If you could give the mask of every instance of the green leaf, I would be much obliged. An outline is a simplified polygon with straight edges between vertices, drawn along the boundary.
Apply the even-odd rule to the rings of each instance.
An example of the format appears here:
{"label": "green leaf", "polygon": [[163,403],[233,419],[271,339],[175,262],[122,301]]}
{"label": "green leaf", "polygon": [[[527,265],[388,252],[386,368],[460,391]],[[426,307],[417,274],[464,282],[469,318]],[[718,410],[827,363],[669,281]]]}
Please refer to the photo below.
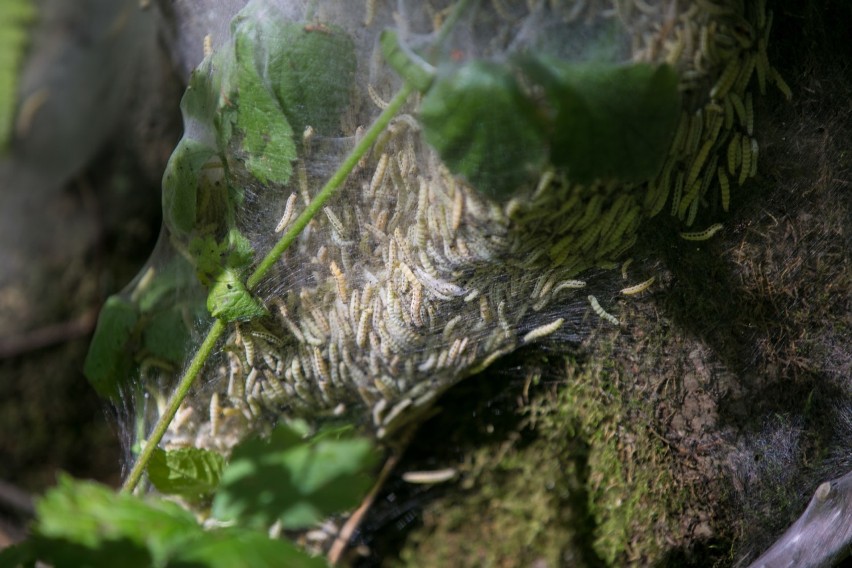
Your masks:
{"label": "green leaf", "polygon": [[348,35],[336,26],[318,24],[312,25],[288,23],[268,32],[269,38],[265,52],[261,52],[259,65],[268,69],[267,77],[290,122],[297,134],[301,135],[306,126],[312,126],[320,136],[339,136],[341,113],[349,103],[356,68],[355,47]]}
{"label": "green leaf", "polygon": [[84,374],[100,396],[118,401],[121,390],[129,379],[133,363],[128,347],[135,326],[139,318],[137,308],[130,302],[118,296],[111,296],[107,300],[99,316],[97,325],[84,365]]}
{"label": "green leaf", "polygon": [[422,93],[427,91],[431,85],[435,75],[434,67],[418,56],[402,43],[395,31],[388,29],[382,32],[380,38],[380,45],[385,59],[398,75]]}
{"label": "green leaf", "polygon": [[571,180],[583,183],[602,178],[616,178],[626,181],[643,181],[653,176],[660,168],[668,150],[677,122],[680,105],[677,74],[670,66],[645,64],[620,65],[599,63],[573,64],[553,58],[528,56],[519,60],[519,64],[532,80],[543,88],[551,113],[549,136],[551,147],[551,160],[554,165],[567,168]]}
{"label": "green leaf", "polygon": [[235,527],[205,531],[190,513],[173,503],[159,499],[142,499],[129,494],[117,493],[105,486],[90,482],[74,480],[61,474],[57,487],[49,490],[37,505],[37,516],[32,537],[23,544],[0,553],[0,565],[11,566],[41,560],[59,568],[89,567],[108,568],[115,566],[134,568],[164,567],[177,568],[217,568],[244,567],[259,568],[285,566],[299,568],[314,568],[326,565],[323,559],[310,557],[289,542],[269,539],[265,534]]}
{"label": "green leaf", "polygon": [[189,243],[188,250],[196,266],[196,273],[200,282],[205,286],[209,286],[211,282],[215,280],[218,274],[222,271],[225,264],[224,260],[227,250],[227,245],[224,243],[220,243],[211,235],[205,235],[193,238]]}
{"label": "green leaf", "polygon": [[166,226],[176,235],[186,235],[195,229],[198,214],[197,207],[197,199],[202,168],[216,155],[215,150],[206,143],[192,138],[185,134],[171,155],[163,179],[163,215]]}
{"label": "green leaf", "polygon": [[[228,101],[221,109],[220,132],[241,136],[240,147],[245,154],[243,158],[247,169],[261,183],[275,182],[283,184],[288,181],[292,172],[292,162],[296,157],[296,149],[291,126],[273,94],[267,87],[256,69],[254,58],[255,43],[244,34],[237,34],[234,39],[234,53],[236,64],[234,75],[229,81],[232,89]],[[233,132],[228,124],[234,127]]]}
{"label": "green leaf", "polygon": [[174,255],[171,259],[158,262],[150,280],[139,284],[132,297],[136,299],[140,312],[144,314],[161,309],[168,309],[179,304],[192,303],[192,299],[197,296],[200,290],[192,264],[183,255]]}
{"label": "green leaf", "polygon": [[240,272],[232,268],[226,268],[216,276],[216,281],[212,284],[207,301],[207,307],[210,314],[214,317],[228,321],[236,321],[247,320],[267,315],[267,310],[251,294],[240,279]]}
{"label": "green leaf", "polygon": [[204,538],[184,545],[169,564],[170,568],[196,568],[200,566],[214,568],[248,567],[253,568],[276,568],[284,566],[288,568],[320,568],[329,566],[323,558],[310,556],[287,541],[271,539],[259,532],[234,528],[229,528],[208,532]]}
{"label": "green leaf", "polygon": [[180,306],[176,306],[171,309],[154,312],[147,320],[142,330],[142,344],[150,355],[177,365],[183,363],[189,343],[190,334],[183,317]]}
{"label": "green leaf", "polygon": [[186,448],[168,451],[157,448],[153,453],[147,468],[148,476],[153,485],[163,494],[179,495],[189,499],[197,499],[213,492],[217,488],[225,462],[223,456],[216,452],[194,448]]}
{"label": "green leaf", "polygon": [[144,501],[129,494],[118,494],[105,486],[87,481],[76,481],[62,474],[56,487],[48,491],[37,505],[38,520],[35,525],[35,533],[40,542],[39,555],[48,561],[52,559],[51,552],[65,555],[74,552],[88,558],[75,566],[96,565],[108,566],[109,558],[115,566],[115,548],[134,554],[130,557],[140,558],[140,549],[150,555],[150,565],[165,566],[167,558],[191,540],[203,533],[191,514],[175,504],[160,500]]}
{"label": "green leaf", "polygon": [[308,527],[326,516],[355,506],[371,484],[366,472],[373,467],[377,457],[371,444],[367,439],[350,436],[338,431],[306,440],[297,432],[284,425],[274,431],[269,441],[255,439],[244,442],[235,448],[228,466],[223,474],[212,508],[214,516],[224,521],[235,521],[244,526],[263,528],[279,519],[285,528],[292,529]]}
{"label": "green leaf", "polygon": [[542,127],[534,113],[533,105],[525,97],[507,66],[475,60],[438,76],[421,103],[420,116],[425,138],[435,149],[452,172],[465,176],[475,188],[490,197],[498,199],[508,198],[543,167],[548,154]]}

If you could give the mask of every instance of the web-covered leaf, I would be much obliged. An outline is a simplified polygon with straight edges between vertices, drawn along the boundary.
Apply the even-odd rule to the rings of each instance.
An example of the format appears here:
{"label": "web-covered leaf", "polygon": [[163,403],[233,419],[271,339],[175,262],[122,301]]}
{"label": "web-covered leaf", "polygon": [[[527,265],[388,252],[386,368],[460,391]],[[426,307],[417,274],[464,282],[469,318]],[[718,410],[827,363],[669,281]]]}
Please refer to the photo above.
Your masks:
{"label": "web-covered leaf", "polygon": [[214,492],[218,485],[225,462],[223,456],[217,452],[195,448],[184,448],[168,451],[157,448],[152,456],[147,469],[149,479],[156,489],[162,493],[182,496],[194,500]]}
{"label": "web-covered leaf", "polygon": [[511,70],[504,65],[478,60],[474,60],[437,77],[423,99],[420,111],[420,117],[426,141],[436,149],[451,171],[464,176],[478,189],[490,197],[505,198],[540,171],[547,158],[547,148],[543,128],[534,113],[534,107],[524,95]]}
{"label": "web-covered leaf", "polygon": [[549,105],[549,125],[550,159],[554,165],[566,168],[572,180],[583,183],[602,178],[616,178],[625,181],[646,181],[658,172],[670,146],[680,111],[677,73],[669,65],[637,64],[624,65],[600,63],[576,64],[544,56],[538,57],[524,57],[520,62],[521,68],[542,87]]}
{"label": "web-covered leaf", "polygon": [[268,441],[259,439],[248,440],[235,448],[228,466],[222,476],[220,488],[214,498],[213,515],[222,521],[237,521],[243,526],[262,528],[280,520],[285,528],[305,528],[332,513],[355,506],[371,483],[367,473],[375,463],[376,453],[368,439],[355,437],[345,430],[330,431],[307,440],[297,431],[284,424],[275,430]]}
{"label": "web-covered leaf", "polygon": [[84,373],[99,395],[103,397],[118,400],[119,394],[133,367],[134,361],[128,346],[137,322],[140,316],[137,307],[133,303],[118,296],[112,296],[107,301],[101,311],[96,329],[84,366]]}

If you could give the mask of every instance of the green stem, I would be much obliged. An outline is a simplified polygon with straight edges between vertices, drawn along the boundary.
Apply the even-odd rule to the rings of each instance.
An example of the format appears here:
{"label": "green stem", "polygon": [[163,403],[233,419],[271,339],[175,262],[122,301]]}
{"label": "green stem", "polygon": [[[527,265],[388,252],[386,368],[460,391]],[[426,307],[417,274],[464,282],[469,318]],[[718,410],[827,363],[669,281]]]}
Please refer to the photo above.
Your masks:
{"label": "green stem", "polygon": [[211,327],[180,381],[170,400],[166,411],[162,414],[157,422],[128,477],[122,487],[122,492],[131,493],[136,487],[143,474],[153,452],[158,446],[181,404],[186,397],[194,381],[200,372],[226,327],[226,322],[222,320],[216,320]]}
{"label": "green stem", "polygon": [[253,274],[248,278],[246,285],[249,290],[254,289],[260,281],[280,258],[284,252],[295,240],[304,228],[330,198],[337,192],[353,169],[366,153],[389,123],[392,118],[397,114],[413,90],[411,85],[405,83],[386,108],[371,126],[334,174],[273,248],[259,264]]}
{"label": "green stem", "polygon": [[[257,268],[247,281],[247,289],[253,289],[272,267],[329,198],[334,195],[357,164],[369,150],[380,134],[386,128],[393,117],[402,107],[414,88],[406,83],[376,120],[322,189],[279,241],[260,263]],[[171,397],[167,409],[159,418],[122,488],[123,492],[130,493],[136,488],[145,470],[153,452],[159,445],[177,411],[226,328],[226,320],[217,319],[211,327]]]}

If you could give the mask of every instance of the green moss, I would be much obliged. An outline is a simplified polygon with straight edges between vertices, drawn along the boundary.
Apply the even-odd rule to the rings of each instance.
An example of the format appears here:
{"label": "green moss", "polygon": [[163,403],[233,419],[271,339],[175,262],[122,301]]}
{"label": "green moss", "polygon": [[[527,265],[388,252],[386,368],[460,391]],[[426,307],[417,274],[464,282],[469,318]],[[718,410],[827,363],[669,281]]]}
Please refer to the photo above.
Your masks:
{"label": "green moss", "polygon": [[[624,371],[617,363],[606,369],[599,363],[587,365],[569,358],[557,370],[561,380],[534,390],[529,403],[517,410],[524,415],[517,428],[498,444],[472,449],[463,464],[461,488],[430,504],[424,513],[423,526],[411,535],[401,556],[405,566],[449,565],[462,566],[598,566],[649,565],[661,562],[668,549],[663,541],[682,506],[680,488],[669,472],[671,467],[666,448],[648,428],[650,407],[643,401],[629,398],[621,381]],[[596,362],[609,360],[595,356]],[[608,345],[605,337],[599,344]]]}

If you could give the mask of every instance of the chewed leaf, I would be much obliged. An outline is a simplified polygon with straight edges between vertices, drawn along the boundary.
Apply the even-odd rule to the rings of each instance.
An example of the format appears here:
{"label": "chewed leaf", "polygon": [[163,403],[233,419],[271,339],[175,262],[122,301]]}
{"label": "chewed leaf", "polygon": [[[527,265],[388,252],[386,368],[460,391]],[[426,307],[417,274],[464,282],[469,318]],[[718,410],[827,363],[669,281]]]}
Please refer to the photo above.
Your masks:
{"label": "chewed leaf", "polygon": [[245,164],[250,173],[261,183],[287,183],[292,172],[292,162],[296,157],[296,147],[293,138],[293,130],[273,94],[264,83],[255,66],[253,42],[243,35],[236,35],[234,47],[236,60],[235,78],[230,82],[235,90],[232,94],[231,106],[223,106],[222,113],[226,120],[230,120],[236,127],[236,133],[242,137],[241,148],[245,153]]}
{"label": "chewed leaf", "polygon": [[680,105],[677,74],[670,66],[645,64],[622,65],[598,63],[574,64],[552,58],[528,56],[519,60],[519,65],[533,81],[542,87],[550,107],[551,121],[549,132],[551,161],[554,165],[566,168],[572,180],[583,183],[596,179],[612,177],[627,181],[643,181],[653,176],[659,169],[669,147],[677,122]]}
{"label": "chewed leaf", "polygon": [[163,212],[165,225],[178,235],[189,233],[195,228],[197,215],[197,200],[199,181],[203,168],[215,154],[215,150],[206,144],[185,135],[171,155],[163,179]]}
{"label": "chewed leaf", "polygon": [[[234,520],[245,526],[261,528],[279,520],[285,528],[301,528],[309,526],[328,515],[355,506],[371,482],[366,474],[375,462],[376,454],[368,439],[345,436],[340,432],[306,439],[287,426],[279,426],[268,441],[256,439],[244,442],[235,448],[213,502],[213,513],[218,519],[226,521]],[[275,487],[274,491],[257,491],[261,487]]]}
{"label": "chewed leaf", "polygon": [[84,365],[84,374],[100,396],[117,400],[124,382],[128,379],[133,364],[133,360],[126,347],[131,338],[135,326],[139,318],[138,310],[132,303],[117,296],[112,296],[107,301],[101,311],[95,332]]}
{"label": "chewed leaf", "polygon": [[309,125],[321,135],[336,136],[340,130],[340,115],[349,102],[356,65],[354,44],[347,34],[335,26],[320,24],[310,25],[291,23],[271,31],[266,61],[260,62],[267,71],[267,77],[290,122],[298,135]]}
{"label": "chewed leaf", "polygon": [[507,67],[483,61],[472,61],[438,76],[422,101],[420,116],[426,141],[434,147],[452,172],[466,177],[476,189],[493,198],[507,198],[543,166],[548,154],[542,127],[534,113],[533,105],[523,94],[517,81]]}
{"label": "chewed leaf", "polygon": [[218,453],[211,451],[194,448],[184,448],[168,451],[157,448],[154,452],[148,465],[148,476],[153,485],[162,493],[182,496],[192,500],[213,492],[217,488],[224,465],[224,458]]}
{"label": "chewed leaf", "polygon": [[239,321],[252,319],[266,315],[268,311],[251,294],[240,279],[238,270],[227,268],[216,276],[216,280],[211,287],[207,301],[207,307],[212,316],[227,321]]}

